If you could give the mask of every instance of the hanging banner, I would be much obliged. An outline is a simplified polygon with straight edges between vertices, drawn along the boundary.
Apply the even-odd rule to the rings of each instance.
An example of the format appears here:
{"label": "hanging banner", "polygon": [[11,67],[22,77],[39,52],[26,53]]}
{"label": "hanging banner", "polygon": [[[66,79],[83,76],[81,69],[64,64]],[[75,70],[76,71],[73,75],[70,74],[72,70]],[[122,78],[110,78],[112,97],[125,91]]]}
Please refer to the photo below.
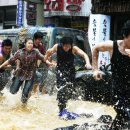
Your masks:
{"label": "hanging banner", "polygon": [[[91,14],[90,17],[89,22],[88,37],[89,42],[91,49],[92,52],[94,46],[100,42],[102,42],[110,39],[110,16],[106,15],[96,14]],[[98,65],[99,67],[103,65],[106,65],[110,63],[110,57],[108,52],[100,52],[99,55]]]}
{"label": "hanging banner", "polygon": [[17,9],[16,20],[16,24],[18,27],[22,26],[23,14],[23,7],[24,3],[23,5],[23,0],[18,0]]}

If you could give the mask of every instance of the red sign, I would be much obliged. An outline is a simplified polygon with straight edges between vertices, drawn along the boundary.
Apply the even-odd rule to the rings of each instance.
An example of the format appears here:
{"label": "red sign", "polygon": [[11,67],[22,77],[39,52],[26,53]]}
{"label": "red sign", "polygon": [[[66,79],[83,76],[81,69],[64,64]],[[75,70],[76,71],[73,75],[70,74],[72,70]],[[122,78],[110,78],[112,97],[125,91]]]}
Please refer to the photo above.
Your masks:
{"label": "red sign", "polygon": [[66,7],[67,10],[70,11],[76,11],[76,12],[81,10],[81,5],[83,0],[67,0],[67,4],[68,4]]}
{"label": "red sign", "polygon": [[76,12],[81,10],[81,7],[79,5],[73,4],[68,5],[66,8],[68,11],[76,11]]}
{"label": "red sign", "polygon": [[63,11],[64,7],[64,0],[44,0],[44,11]]}
{"label": "red sign", "polygon": [[70,4],[77,4],[81,5],[82,4],[82,0],[67,0],[67,3]]}

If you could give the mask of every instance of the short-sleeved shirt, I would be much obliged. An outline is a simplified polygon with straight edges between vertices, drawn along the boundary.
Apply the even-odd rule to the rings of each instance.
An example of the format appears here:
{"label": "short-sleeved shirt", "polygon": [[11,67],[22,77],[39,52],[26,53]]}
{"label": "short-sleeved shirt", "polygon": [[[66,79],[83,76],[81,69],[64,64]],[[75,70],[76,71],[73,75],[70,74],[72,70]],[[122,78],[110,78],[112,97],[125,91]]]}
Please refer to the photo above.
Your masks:
{"label": "short-sleeved shirt", "polygon": [[39,50],[41,54],[45,54],[45,49],[42,43],[41,43],[37,46],[34,45],[33,47],[38,49]]}
{"label": "short-sleeved shirt", "polygon": [[19,80],[23,81],[24,80],[29,80],[34,77],[34,76],[36,69],[37,65],[36,64],[38,59],[42,61],[43,61],[44,57],[39,51],[38,49],[33,48],[30,52],[26,51],[26,49],[24,48],[19,50],[13,55],[15,56],[13,56],[9,59],[9,63],[12,64],[13,64],[13,61],[14,63],[17,59],[20,60],[20,68],[17,73],[16,76],[18,76]]}

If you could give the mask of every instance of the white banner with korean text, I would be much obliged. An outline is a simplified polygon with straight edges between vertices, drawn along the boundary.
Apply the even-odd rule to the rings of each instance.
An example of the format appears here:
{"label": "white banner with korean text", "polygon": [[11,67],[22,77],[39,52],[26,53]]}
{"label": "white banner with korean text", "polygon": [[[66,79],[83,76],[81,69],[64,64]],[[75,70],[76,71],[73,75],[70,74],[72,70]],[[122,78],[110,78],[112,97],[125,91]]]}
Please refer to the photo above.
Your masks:
{"label": "white banner with korean text", "polygon": [[[88,35],[89,45],[90,43],[91,51],[92,51],[94,46],[100,42],[102,42],[110,39],[110,16],[106,15],[96,14],[91,14],[90,17],[89,22]],[[110,64],[110,57],[108,52],[100,52],[99,54],[98,63],[98,67],[103,66],[101,65],[105,65],[105,66],[109,64]]]}

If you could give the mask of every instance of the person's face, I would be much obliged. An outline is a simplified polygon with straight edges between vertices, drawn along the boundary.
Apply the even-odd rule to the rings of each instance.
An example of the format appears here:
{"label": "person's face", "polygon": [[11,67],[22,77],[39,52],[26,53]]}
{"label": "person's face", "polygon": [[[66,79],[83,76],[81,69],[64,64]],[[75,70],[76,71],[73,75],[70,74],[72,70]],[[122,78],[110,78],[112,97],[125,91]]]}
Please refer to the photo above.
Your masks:
{"label": "person's face", "polygon": [[33,48],[33,40],[29,39],[25,44],[25,48],[27,51],[31,51]]}
{"label": "person's face", "polygon": [[34,45],[37,46],[42,42],[42,38],[37,38],[39,39],[34,39]]}
{"label": "person's face", "polygon": [[10,55],[12,48],[12,46],[5,46],[1,48],[3,49],[2,50],[5,55]]}
{"label": "person's face", "polygon": [[72,46],[70,44],[67,44],[63,45],[63,49],[66,53],[67,52],[71,49]]}
{"label": "person's face", "polygon": [[124,44],[125,48],[130,49],[130,35],[129,35],[125,38],[124,39]]}

